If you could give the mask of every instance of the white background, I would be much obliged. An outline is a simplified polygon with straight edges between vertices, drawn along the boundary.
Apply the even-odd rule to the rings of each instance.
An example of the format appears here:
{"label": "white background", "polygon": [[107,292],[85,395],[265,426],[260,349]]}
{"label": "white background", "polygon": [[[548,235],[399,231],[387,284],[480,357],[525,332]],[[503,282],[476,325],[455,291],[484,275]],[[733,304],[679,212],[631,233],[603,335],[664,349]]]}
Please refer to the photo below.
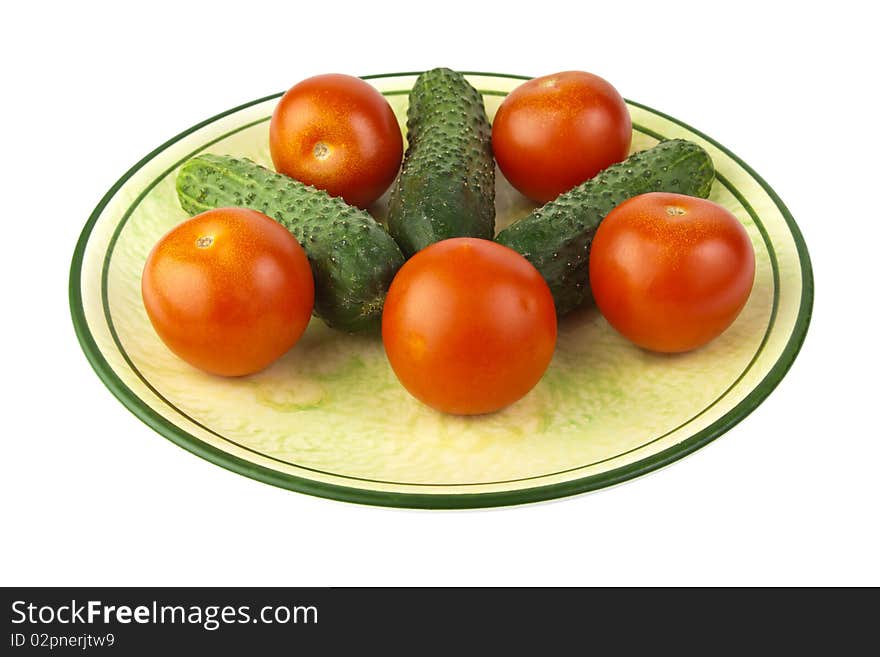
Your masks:
{"label": "white background", "polygon": [[[613,585],[880,584],[878,521],[880,451],[878,363],[878,217],[877,46],[874,25],[855,2],[837,2],[821,11],[809,3],[673,3],[456,3],[288,2],[188,3],[11,3],[5,8],[0,46],[3,75],[0,232],[2,303],[2,408],[0,585]],[[748,418],[708,447],[657,473],[608,490],[548,503],[488,511],[430,512],[363,507],[291,493],[238,476],[183,451],[142,424],[113,397],[90,368],[75,339],[67,303],[68,266],[78,234],[100,197],[127,168],[163,141],[203,119],[321,72],[364,74],[442,67],[538,75],[576,67],[603,75],[626,96],[671,114],[716,138],[752,165],[782,196],[802,229],[813,259],[817,287],[813,322],[800,356],[777,390]]]}

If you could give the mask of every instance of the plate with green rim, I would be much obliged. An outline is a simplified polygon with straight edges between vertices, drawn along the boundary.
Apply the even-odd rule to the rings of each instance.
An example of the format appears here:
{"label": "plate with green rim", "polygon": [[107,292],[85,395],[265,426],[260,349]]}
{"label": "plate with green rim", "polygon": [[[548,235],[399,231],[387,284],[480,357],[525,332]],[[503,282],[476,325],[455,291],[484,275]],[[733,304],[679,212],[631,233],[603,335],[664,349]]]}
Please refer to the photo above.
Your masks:
{"label": "plate with green rim", "polygon": [[[687,138],[708,149],[718,172],[710,198],[731,210],[745,226],[756,252],[756,279],[748,303],[733,325],[709,345],[685,355],[656,355],[634,347],[614,331],[593,307],[583,307],[560,321],[556,353],[544,377],[524,399],[497,413],[475,417],[444,416],[414,400],[398,383],[385,358],[380,337],[336,333],[314,317],[300,342],[267,370],[245,378],[214,377],[191,368],[168,351],[152,329],[141,302],[140,277],[147,254],[159,237],[188,216],[177,204],[173,179],[180,164],[200,151],[244,156],[269,166],[268,122],[280,93],[227,110],[175,136],[139,161],[105,194],[86,223],[72,257],[69,293],[73,325],[86,356],[101,380],[128,409],[163,436],[217,465],[269,484],[327,498],[376,505],[423,508],[466,508],[521,504],[576,494],[620,483],[669,464],[716,439],[758,406],[784,377],[804,340],[812,309],[813,285],[809,254],[796,223],[774,191],[748,165],[716,141],[676,119],[638,103],[627,100],[633,121],[633,150],[642,150],[666,138]],[[419,74],[412,72],[364,77],[387,97],[403,129],[410,88]],[[473,72],[465,76],[482,93],[490,120],[506,95],[527,77]],[[497,229],[503,228],[535,207],[497,174]],[[370,209],[381,220],[388,195]]]}

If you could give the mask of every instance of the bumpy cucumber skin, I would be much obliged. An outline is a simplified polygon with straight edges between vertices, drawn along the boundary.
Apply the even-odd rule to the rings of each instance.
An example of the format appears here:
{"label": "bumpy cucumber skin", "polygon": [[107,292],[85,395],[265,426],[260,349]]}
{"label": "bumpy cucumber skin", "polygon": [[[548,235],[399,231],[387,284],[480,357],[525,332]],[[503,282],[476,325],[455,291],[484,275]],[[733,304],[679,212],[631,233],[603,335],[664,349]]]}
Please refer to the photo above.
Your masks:
{"label": "bumpy cucumber skin", "polygon": [[407,126],[408,145],[400,174],[392,189],[388,218],[389,231],[407,257],[435,242],[452,237],[474,237],[492,239],[494,235],[495,209],[495,171],[491,145],[491,128],[487,119],[481,95],[458,73],[444,67],[421,73],[410,93]]}
{"label": "bumpy cucumber skin", "polygon": [[708,153],[696,143],[677,139],[662,142],[654,147],[634,154],[622,162],[608,167],[593,178],[565,193],[500,232],[495,240],[523,254],[538,270],[548,283],[560,317],[590,298],[588,258],[593,237],[602,219],[623,201],[644,193],[660,191],[708,198],[714,178],[714,166]]}
{"label": "bumpy cucumber skin", "polygon": [[297,238],[308,256],[315,282],[315,314],[332,327],[347,331],[378,330],[385,294],[395,274],[404,261],[402,253],[392,238],[368,213],[322,191],[271,171],[247,159],[207,154],[202,154],[186,162],[177,173],[176,188],[182,208],[192,216],[211,208],[237,206],[258,210],[282,224]]}

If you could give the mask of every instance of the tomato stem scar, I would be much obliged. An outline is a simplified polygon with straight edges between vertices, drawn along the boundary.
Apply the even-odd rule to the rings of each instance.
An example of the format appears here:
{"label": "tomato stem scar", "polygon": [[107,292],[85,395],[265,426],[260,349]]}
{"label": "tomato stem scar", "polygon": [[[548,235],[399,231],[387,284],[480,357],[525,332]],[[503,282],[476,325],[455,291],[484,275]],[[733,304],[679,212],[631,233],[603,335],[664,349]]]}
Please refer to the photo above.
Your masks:
{"label": "tomato stem scar", "polygon": [[203,249],[208,248],[213,244],[214,238],[213,236],[203,236],[196,239],[196,244],[197,248]]}
{"label": "tomato stem scar", "polygon": [[687,214],[687,211],[683,208],[676,206],[666,206],[666,213],[670,216],[679,216]]}
{"label": "tomato stem scar", "polygon": [[321,141],[319,141],[314,145],[313,152],[314,157],[319,160],[323,160],[327,158],[330,153],[330,149],[328,145]]}

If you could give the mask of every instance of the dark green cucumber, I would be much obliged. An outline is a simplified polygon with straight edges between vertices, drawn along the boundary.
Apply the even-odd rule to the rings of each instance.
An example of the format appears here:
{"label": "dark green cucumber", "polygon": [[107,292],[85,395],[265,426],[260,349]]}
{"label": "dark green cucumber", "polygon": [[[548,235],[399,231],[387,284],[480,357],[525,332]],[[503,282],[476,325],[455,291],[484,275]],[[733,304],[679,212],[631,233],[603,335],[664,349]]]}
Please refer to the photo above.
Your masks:
{"label": "dark green cucumber", "polygon": [[421,73],[410,92],[407,125],[408,145],[400,174],[391,192],[388,219],[389,231],[407,257],[433,243],[447,238],[468,236],[490,239],[494,236],[494,163],[491,146],[491,128],[487,119],[481,95],[458,73],[443,67]]}
{"label": "dark green cucumber", "polygon": [[392,279],[405,260],[393,238],[366,212],[348,205],[343,200],[262,167],[249,160],[209,154],[202,154],[186,162],[179,170],[176,183],[178,196],[183,209],[192,215],[217,207],[239,206],[258,210],[284,225],[299,241],[309,258],[315,282],[315,314],[333,327],[348,331],[378,328],[385,296]]}
{"label": "dark green cucumber", "polygon": [[559,315],[569,312],[590,297],[588,263],[589,251],[596,229],[608,213],[625,200],[644,193],[659,191],[676,193],[707,198],[714,178],[714,166],[708,153],[697,144],[679,139],[662,142],[650,149],[633,154],[623,162],[610,166],[591,179],[561,195],[500,232],[495,240],[523,254],[539,271],[548,283]]}

